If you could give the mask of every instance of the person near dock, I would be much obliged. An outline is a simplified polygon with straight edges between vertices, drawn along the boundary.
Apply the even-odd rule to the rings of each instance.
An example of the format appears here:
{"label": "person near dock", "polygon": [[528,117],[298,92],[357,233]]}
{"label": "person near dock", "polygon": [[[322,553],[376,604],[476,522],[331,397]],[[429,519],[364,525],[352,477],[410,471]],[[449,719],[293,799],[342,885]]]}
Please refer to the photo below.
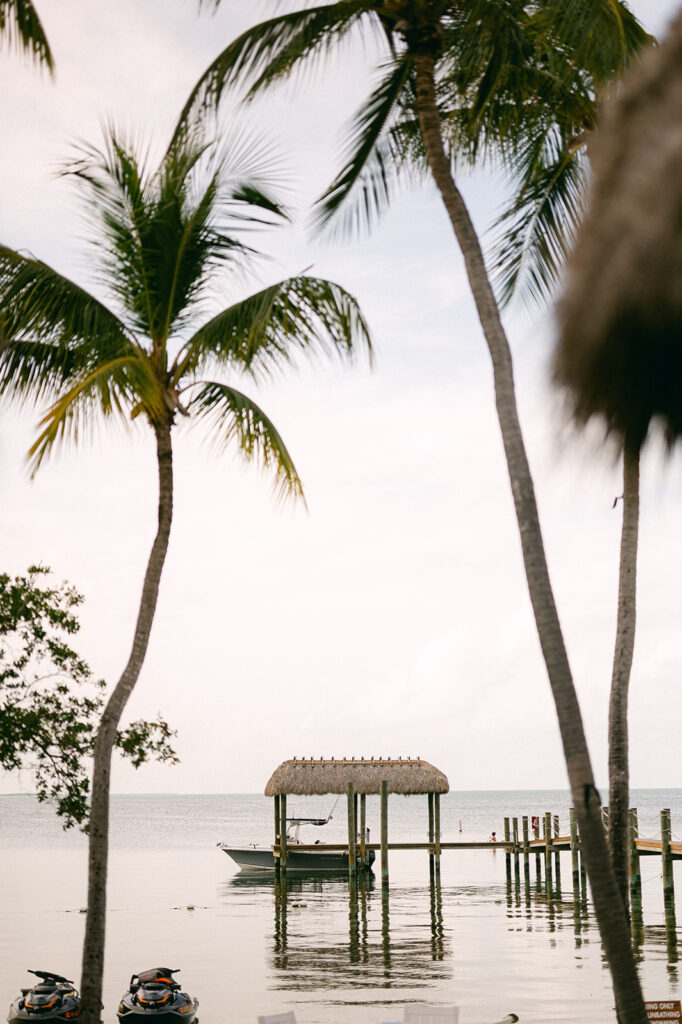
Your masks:
{"label": "person near dock", "polygon": [[497,841],[496,834],[494,831],[491,833],[490,840],[488,840],[492,843],[496,843]]}

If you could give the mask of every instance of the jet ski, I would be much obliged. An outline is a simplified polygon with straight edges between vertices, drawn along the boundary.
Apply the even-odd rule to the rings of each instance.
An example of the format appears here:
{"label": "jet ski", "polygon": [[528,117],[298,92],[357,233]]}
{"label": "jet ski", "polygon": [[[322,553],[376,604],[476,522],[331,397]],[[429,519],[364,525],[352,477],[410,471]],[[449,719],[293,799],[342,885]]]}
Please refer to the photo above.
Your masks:
{"label": "jet ski", "polygon": [[46,1022],[64,1021],[79,1017],[80,1010],[80,997],[72,982],[63,976],[48,971],[28,970],[39,978],[39,983],[30,988],[23,988],[20,995],[11,1005],[7,1020],[9,1024],[19,1024],[26,1021],[36,1021],[37,1017]]}
{"label": "jet ski", "polygon": [[157,968],[132,975],[130,982],[129,989],[122,997],[117,1012],[118,1021],[140,1022],[143,1017],[158,1024],[169,1024],[180,1021],[190,1024],[198,1024],[197,1012],[198,1008],[198,1000],[181,991],[181,986],[173,977],[179,969]]}

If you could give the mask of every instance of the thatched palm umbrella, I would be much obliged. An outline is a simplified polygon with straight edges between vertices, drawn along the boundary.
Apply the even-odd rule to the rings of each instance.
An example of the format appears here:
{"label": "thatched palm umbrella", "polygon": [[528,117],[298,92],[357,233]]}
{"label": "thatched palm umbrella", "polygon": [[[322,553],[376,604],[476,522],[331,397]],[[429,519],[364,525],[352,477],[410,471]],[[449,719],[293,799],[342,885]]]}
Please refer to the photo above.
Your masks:
{"label": "thatched palm umbrella", "polygon": [[569,389],[578,421],[599,415],[628,451],[639,452],[653,419],[660,422],[671,445],[682,436],[682,173],[682,12],[674,21],[662,46],[651,50],[625,78],[619,93],[606,102],[591,152],[594,175],[592,198],[568,272],[565,290],[558,309],[561,331],[554,369],[556,379]]}

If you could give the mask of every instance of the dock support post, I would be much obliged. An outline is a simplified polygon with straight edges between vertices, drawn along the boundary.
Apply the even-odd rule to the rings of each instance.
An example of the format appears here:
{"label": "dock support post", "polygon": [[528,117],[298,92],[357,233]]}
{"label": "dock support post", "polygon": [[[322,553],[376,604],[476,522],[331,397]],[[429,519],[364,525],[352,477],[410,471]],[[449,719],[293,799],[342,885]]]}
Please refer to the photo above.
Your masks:
{"label": "dock support post", "polygon": [[636,807],[629,810],[629,819],[630,833],[629,838],[630,852],[629,875],[631,902],[634,905],[638,900],[641,901],[641,877],[640,858],[637,850],[636,843],[638,836],[638,816]]}
{"label": "dock support post", "polygon": [[382,885],[388,885],[388,784],[386,780],[382,780],[380,784],[381,814],[381,871]]}
{"label": "dock support post", "polygon": [[580,878],[578,848],[578,832],[576,815],[574,807],[569,809],[571,861],[573,890],[574,901],[578,902],[580,893]]}
{"label": "dock support post", "polygon": [[281,794],[280,799],[280,871],[286,873],[287,843],[286,794]]}
{"label": "dock support post", "polygon": [[[280,797],[278,794],[274,796],[274,846],[279,848],[280,842]],[[274,857],[275,867],[275,873],[279,875],[280,867],[280,861],[278,857]]]}
{"label": "dock support post", "polygon": [[[510,883],[511,879],[511,857],[509,847],[505,845],[505,862],[507,883]],[[505,844],[509,844],[511,840],[510,829],[510,817],[504,817],[504,838]]]}
{"label": "dock support post", "polygon": [[587,898],[587,878],[584,853],[582,846],[582,841],[578,830],[578,836],[580,859],[580,875],[581,895],[581,899],[586,900]]}
{"label": "dock support post", "polygon": [[434,829],[435,851],[435,874],[438,879],[440,876],[441,842],[440,817],[440,793],[434,793]]}
{"label": "dock support post", "polygon": [[528,816],[524,815],[522,818],[522,830],[523,852],[524,874],[524,881],[526,886],[529,886],[530,882],[529,863],[529,825]]}
{"label": "dock support post", "polygon": [[434,876],[435,855],[435,851],[433,847],[434,841],[434,794],[431,792],[428,793],[428,837],[430,846],[429,855],[429,863],[430,877]]}
{"label": "dock support post", "polygon": [[[556,847],[554,855],[555,883],[558,896],[561,892],[561,876],[560,853],[560,849]],[[559,815],[553,815],[553,834],[557,841],[560,837],[560,822]]]}
{"label": "dock support post", "polygon": [[355,811],[355,799],[354,786],[353,782],[348,782],[347,787],[347,805],[348,827],[348,867],[351,884],[355,882],[357,870],[357,856],[356,845],[357,829]]}
{"label": "dock support post", "polygon": [[545,859],[545,885],[547,890],[551,892],[552,884],[552,865],[551,861],[552,847],[552,816],[550,812],[546,812],[544,816],[544,823]]}
{"label": "dock support post", "polygon": [[675,901],[674,894],[673,861],[670,845],[671,841],[671,818],[670,809],[665,809],[660,812],[661,828],[661,843],[663,878],[665,925],[666,935],[666,944],[669,964],[677,963],[678,959]]}
{"label": "dock support post", "polygon": [[364,870],[367,865],[366,836],[366,794],[362,793],[360,796],[360,859]]}
{"label": "dock support post", "polygon": [[[541,855],[540,850],[536,848],[535,860],[536,868],[536,885],[539,886],[541,879]],[[533,838],[537,841],[540,837],[540,820],[539,815],[535,817],[533,828]]]}
{"label": "dock support post", "polygon": [[665,809],[660,812],[662,865],[663,885],[664,899],[666,903],[674,900],[673,862],[670,849],[671,831],[671,822],[670,809]]}
{"label": "dock support post", "polygon": [[514,848],[513,847],[514,865],[514,871],[515,883],[518,888],[519,882],[519,825],[517,817],[512,817],[512,833]]}

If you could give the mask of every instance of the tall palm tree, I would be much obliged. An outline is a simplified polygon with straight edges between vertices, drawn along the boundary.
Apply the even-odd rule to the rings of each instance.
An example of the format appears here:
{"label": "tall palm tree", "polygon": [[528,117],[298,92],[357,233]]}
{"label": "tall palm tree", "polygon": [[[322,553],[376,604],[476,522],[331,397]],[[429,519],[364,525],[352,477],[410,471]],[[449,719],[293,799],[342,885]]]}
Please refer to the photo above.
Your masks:
{"label": "tall palm tree", "polygon": [[[599,54],[599,62],[585,61],[586,67],[571,59],[572,47],[546,47],[546,23],[520,18],[524,3],[501,4],[492,18],[492,3],[480,0],[467,10],[465,25],[474,31],[460,31],[458,51],[451,56],[453,66],[446,79],[448,94],[440,102],[447,112],[443,130],[459,160],[474,166],[484,158],[501,161],[512,185],[512,198],[495,225],[500,230],[493,251],[492,271],[502,305],[518,292],[537,306],[555,297],[556,287],[582,218],[588,180],[587,143],[597,126],[597,90],[611,78],[619,65],[619,52]],[[628,694],[635,642],[637,555],[639,516],[639,455],[630,449],[623,452],[623,514],[619,568],[619,593],[609,707],[608,738],[609,805],[608,834],[609,851],[624,906],[629,911],[629,793]],[[654,39],[645,36],[635,22],[626,22],[623,29],[630,32],[629,55]],[[395,128],[404,134],[410,131],[409,121]],[[495,72],[496,86],[491,88],[492,68]]]}
{"label": "tall palm tree", "polygon": [[31,0],[0,0],[0,47],[4,39],[10,47],[28,54],[38,63],[48,68],[51,73],[54,69],[53,57],[43,28],[36,10]]}
{"label": "tall palm tree", "polygon": [[139,675],[148,645],[169,538],[173,504],[173,433],[182,422],[197,420],[220,445],[236,444],[244,458],[273,473],[277,494],[302,498],[301,483],[291,458],[275,426],[255,402],[230,382],[205,376],[213,371],[262,379],[289,363],[296,352],[332,352],[351,357],[360,345],[369,349],[369,332],[355,300],[337,284],[305,275],[282,280],[201,320],[200,316],[218,272],[238,268],[254,253],[235,237],[235,226],[284,214],[256,161],[250,170],[243,167],[247,153],[205,144],[195,130],[175,140],[154,172],[147,169],[129,142],[110,129],[103,152],[86,149],[69,169],[83,189],[97,232],[97,250],[102,278],[114,301],[107,305],[36,258],[0,246],[0,316],[9,342],[0,356],[0,394],[30,403],[55,395],[30,452],[33,469],[64,440],[78,441],[99,419],[140,420],[154,433],[157,454],[159,487],[158,528],[148,560],[130,657],[104,711],[95,747],[90,817],[88,903],[83,960],[81,1021],[94,1024],[100,1016],[105,924],[110,762],[117,725]]}
{"label": "tall palm tree", "polygon": [[[226,86],[237,81],[250,83],[250,95],[290,73],[304,61],[318,59],[352,32],[365,29],[386,43],[380,82],[357,117],[348,161],[318,207],[320,218],[326,221],[356,188],[359,198],[350,210],[355,220],[370,217],[391,195],[396,170],[413,169],[412,148],[423,152],[464,258],[468,278],[493,365],[496,404],[516,512],[531,603],[557,711],[574,805],[577,813],[598,922],[612,974],[620,1021],[644,1024],[646,1015],[630,943],[628,923],[610,862],[601,822],[600,798],[596,788],[578,704],[549,577],[533,485],[517,412],[511,353],[478,236],[452,172],[457,154],[448,133],[448,97],[458,79],[475,127],[485,111],[497,109],[500,123],[490,122],[490,131],[507,141],[532,138],[527,129],[540,124],[558,89],[578,84],[574,98],[584,97],[622,68],[647,37],[623,3],[600,1],[588,5],[574,0],[543,0],[533,3],[474,0],[470,5],[448,0],[339,0],[275,17],[245,32],[220,54],[194,88],[184,112],[186,116],[199,105],[217,105]],[[478,80],[470,74],[481,54],[478,39],[496,35],[496,24],[511,8],[516,32],[504,35],[511,52],[497,46]],[[576,124],[576,139],[554,130],[546,135],[559,154],[576,147],[589,124],[585,117]],[[450,123],[463,127],[474,156],[477,136],[466,119],[455,117]],[[537,176],[528,178],[530,208]],[[520,155],[523,147],[510,145],[500,151]],[[397,122],[413,126],[411,134],[396,128]],[[530,103],[523,90],[531,84]],[[563,252],[554,252],[556,264]]]}
{"label": "tall palm tree", "polygon": [[[569,392],[578,423],[600,417],[623,453],[624,465],[630,468],[630,482],[624,481],[624,517],[626,512],[628,489],[634,490],[640,455],[652,422],[661,427],[670,448],[680,439],[682,419],[677,385],[680,326],[678,238],[679,234],[679,176],[669,171],[680,164],[678,101],[682,52],[682,14],[678,13],[661,45],[629,72],[618,92],[604,106],[599,131],[593,144],[594,176],[591,201],[569,269],[559,310],[561,332],[555,355],[554,376]],[[626,716],[627,691],[619,703],[611,706],[611,721],[616,729]],[[621,634],[628,644],[634,631],[634,620]],[[621,860],[622,886],[627,892],[626,859]],[[636,523],[632,524],[627,543],[636,547]],[[628,811],[624,803],[617,810],[622,818]],[[627,731],[620,731],[627,751]],[[634,588],[633,572],[627,582]],[[624,789],[628,779],[619,780]]]}
{"label": "tall palm tree", "polygon": [[634,654],[636,626],[636,596],[639,523],[640,454],[627,448],[623,452],[623,514],[620,549],[617,621],[609,706],[608,743],[609,769],[609,813],[608,824],[609,848],[617,883],[626,912],[629,916],[630,897],[629,788],[629,745],[628,712],[629,685]]}

